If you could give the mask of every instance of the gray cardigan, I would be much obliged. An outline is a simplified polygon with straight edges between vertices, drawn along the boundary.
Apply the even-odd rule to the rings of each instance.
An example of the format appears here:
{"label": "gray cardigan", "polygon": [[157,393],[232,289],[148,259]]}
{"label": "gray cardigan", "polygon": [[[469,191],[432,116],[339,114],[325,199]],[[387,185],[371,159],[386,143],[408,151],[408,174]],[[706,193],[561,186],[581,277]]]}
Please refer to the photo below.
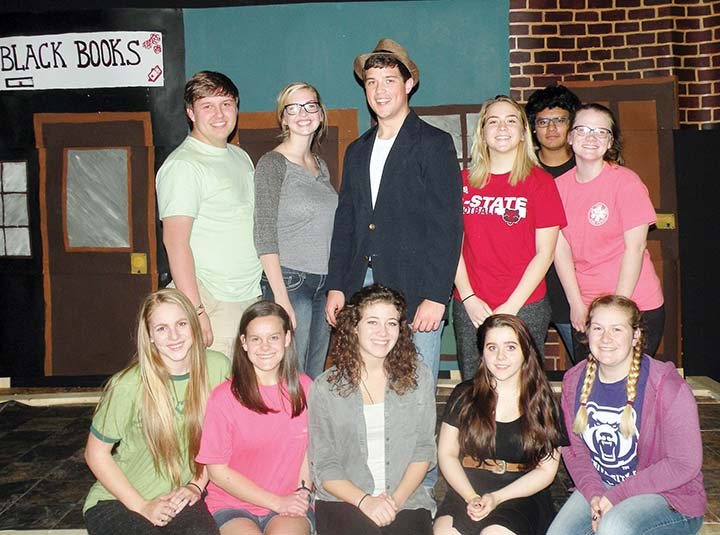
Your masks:
{"label": "gray cardigan", "polygon": [[[309,429],[309,447],[308,452],[311,474],[317,490],[317,499],[327,501],[340,501],[336,497],[326,491],[321,483],[327,480],[349,480],[365,492],[372,494],[375,482],[367,465],[368,450],[361,392],[357,388],[346,397],[340,396],[326,380],[334,367],[315,379],[309,395],[308,421]],[[433,467],[436,463],[436,445],[435,441],[436,413],[434,382],[426,365],[417,361],[418,385],[416,389],[400,396],[388,388],[385,394],[385,432],[386,490],[389,495],[396,490],[409,464],[415,462],[430,462]],[[434,502],[426,488],[421,485],[411,494],[402,509],[432,509]]]}

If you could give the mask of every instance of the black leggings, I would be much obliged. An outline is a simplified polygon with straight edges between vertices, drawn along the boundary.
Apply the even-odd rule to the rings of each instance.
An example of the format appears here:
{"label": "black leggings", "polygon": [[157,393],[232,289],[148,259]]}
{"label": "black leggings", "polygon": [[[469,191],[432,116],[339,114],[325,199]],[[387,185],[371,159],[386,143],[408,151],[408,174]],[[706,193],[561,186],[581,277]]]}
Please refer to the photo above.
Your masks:
{"label": "black leggings", "polygon": [[157,527],[140,514],[129,510],[119,500],[107,500],[99,502],[85,512],[85,521],[88,535],[219,535],[219,530],[204,501],[200,500],[192,506],[187,506],[171,521],[165,527]]}
{"label": "black leggings", "polygon": [[354,505],[343,502],[316,501],[316,526],[318,535],[432,535],[432,522],[430,513],[427,509],[403,510],[398,513],[392,524],[384,527],[379,527]]}

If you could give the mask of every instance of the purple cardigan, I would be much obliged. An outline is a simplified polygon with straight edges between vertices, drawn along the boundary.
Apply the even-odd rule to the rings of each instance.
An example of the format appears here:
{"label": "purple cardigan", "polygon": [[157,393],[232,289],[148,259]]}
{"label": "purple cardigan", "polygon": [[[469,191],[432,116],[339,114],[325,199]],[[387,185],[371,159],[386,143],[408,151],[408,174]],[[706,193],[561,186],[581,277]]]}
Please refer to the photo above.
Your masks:
{"label": "purple cardigan", "polygon": [[672,507],[686,516],[699,516],[704,515],[707,503],[701,470],[702,464],[702,445],[697,406],[690,387],[680,376],[672,363],[658,361],[645,355],[649,362],[649,374],[645,391],[637,451],[638,461],[636,474],[609,489],[605,487],[598,472],[594,468],[587,447],[579,436],[571,432],[576,412],[579,406],[578,383],[584,379],[586,362],[579,363],[566,373],[563,380],[562,397],[562,407],[571,445],[562,449],[562,458],[577,488],[588,501],[595,496],[605,496],[613,505],[632,496],[643,494],[661,494]]}

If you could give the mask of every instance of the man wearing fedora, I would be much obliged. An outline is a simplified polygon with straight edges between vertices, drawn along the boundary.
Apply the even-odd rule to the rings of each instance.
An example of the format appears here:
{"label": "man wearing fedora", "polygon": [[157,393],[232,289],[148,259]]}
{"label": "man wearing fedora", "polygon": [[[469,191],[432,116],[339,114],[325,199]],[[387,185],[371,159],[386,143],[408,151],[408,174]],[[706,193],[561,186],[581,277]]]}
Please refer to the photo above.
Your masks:
{"label": "man wearing fedora", "polygon": [[334,326],[337,314],[351,295],[363,286],[376,282],[403,292],[408,304],[407,320],[411,324],[417,349],[437,381],[442,329],[459,257],[462,236],[460,171],[451,135],[421,120],[409,107],[409,96],[419,82],[419,69],[400,44],[386,38],[380,40],[372,52],[358,56],[354,63],[355,74],[363,84],[367,101],[377,120],[377,124],[352,143],[346,151],[343,166],[343,180],[335,217],[327,282],[328,292],[326,311],[328,322]]}

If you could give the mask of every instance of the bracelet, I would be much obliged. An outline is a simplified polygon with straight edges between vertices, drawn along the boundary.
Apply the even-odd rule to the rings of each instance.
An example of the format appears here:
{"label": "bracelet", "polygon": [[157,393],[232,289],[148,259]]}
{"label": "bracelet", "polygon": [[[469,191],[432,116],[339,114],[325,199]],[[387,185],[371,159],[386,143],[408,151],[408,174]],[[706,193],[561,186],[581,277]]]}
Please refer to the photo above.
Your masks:
{"label": "bracelet", "polygon": [[471,294],[462,299],[462,303],[463,303],[472,297],[476,296],[474,295],[476,294],[472,293]]}
{"label": "bracelet", "polygon": [[468,503],[468,504],[474,500],[474,499],[478,498],[482,498],[482,496],[476,493],[477,494],[472,495],[467,501],[466,499],[466,503]]}
{"label": "bracelet", "polygon": [[201,303],[195,307],[195,309],[197,313],[198,316],[201,316],[204,312],[205,314],[205,308],[203,304]]}
{"label": "bracelet", "polygon": [[203,495],[204,490],[200,488],[200,486],[195,483],[191,481],[185,486],[191,486],[191,485],[198,489],[201,495]]}
{"label": "bracelet", "polygon": [[366,498],[370,496],[371,495],[367,493],[363,495],[363,496],[359,501],[357,505],[358,510],[359,509],[361,505],[365,498]]}

